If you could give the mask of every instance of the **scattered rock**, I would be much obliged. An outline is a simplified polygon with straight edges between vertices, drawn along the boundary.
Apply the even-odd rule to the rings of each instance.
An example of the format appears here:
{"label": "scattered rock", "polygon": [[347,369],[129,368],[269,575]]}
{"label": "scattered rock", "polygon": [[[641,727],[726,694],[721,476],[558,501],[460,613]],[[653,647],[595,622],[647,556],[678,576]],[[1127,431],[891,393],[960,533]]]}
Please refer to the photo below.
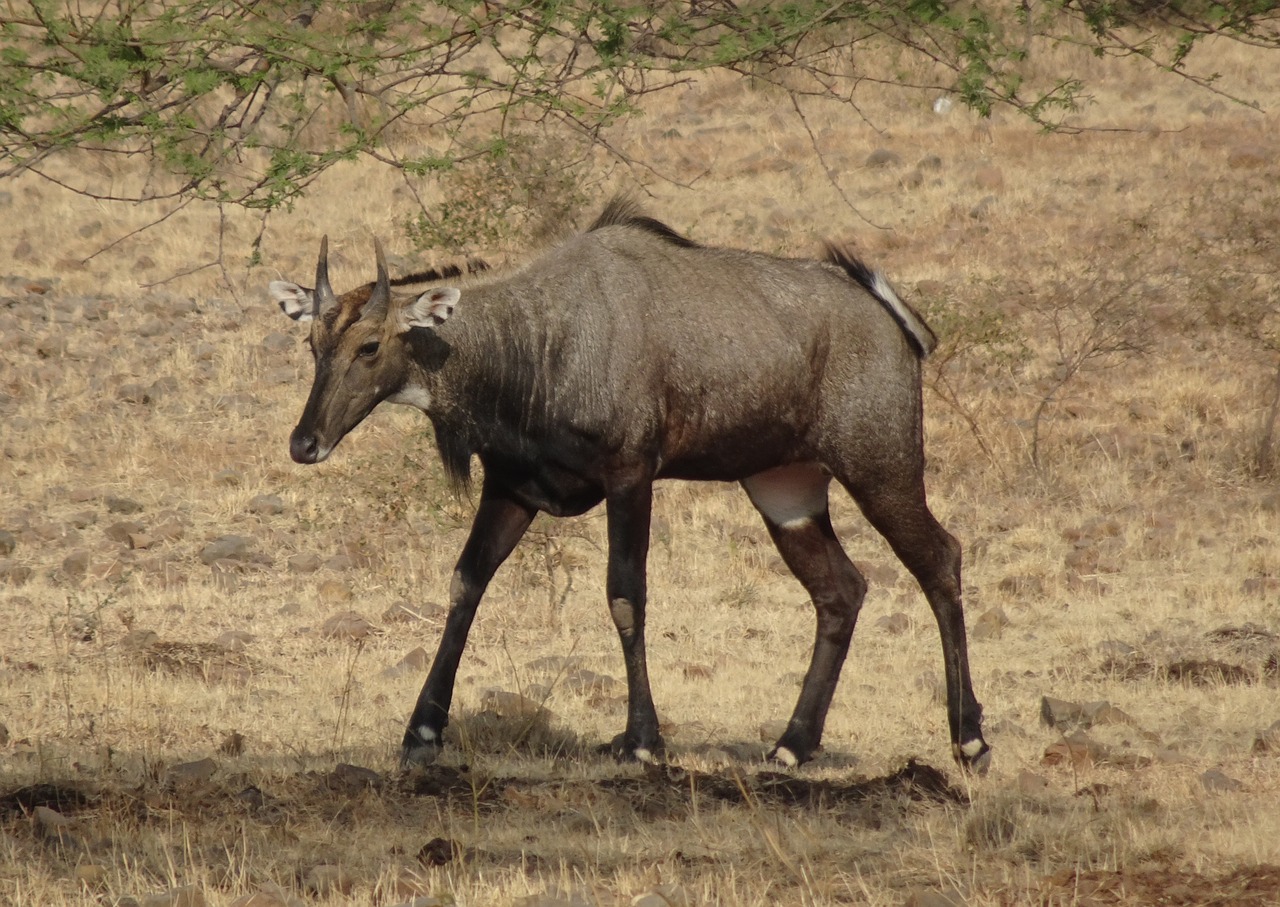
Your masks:
{"label": "scattered rock", "polygon": [[208,902],[202,889],[195,885],[188,885],[168,890],[164,892],[145,896],[139,901],[140,907],[208,907]]}
{"label": "scattered rock", "polygon": [[305,574],[313,573],[320,569],[323,563],[319,555],[312,552],[294,554],[287,561],[288,568],[291,572]]}
{"label": "scattered rock", "polygon": [[879,148],[872,151],[865,160],[865,166],[872,168],[881,168],[898,165],[901,161],[901,156],[897,153],[888,149],[883,148]]}
{"label": "scattered rock", "polygon": [[250,538],[238,535],[228,535],[216,539],[205,546],[201,551],[199,556],[202,562],[211,566],[216,562],[225,560],[234,561],[244,560],[250,554],[253,542]]}
{"label": "scattered rock", "polygon": [[326,898],[335,895],[349,896],[355,887],[354,879],[340,866],[331,864],[320,864],[309,869],[303,879],[303,889],[313,897]]}
{"label": "scattered rock", "polygon": [[0,530],[0,556],[6,556],[12,553],[17,547],[17,538],[15,534],[7,530]]}
{"label": "scattered rock", "polygon": [[121,544],[128,545],[131,536],[144,533],[144,528],[142,524],[134,521],[119,521],[108,526],[104,531],[104,535],[110,540]]}
{"label": "scattered rock", "polygon": [[1275,157],[1268,149],[1262,146],[1247,146],[1235,149],[1228,155],[1227,164],[1232,169],[1257,169],[1267,167]]}
{"label": "scattered rock", "polygon": [[281,497],[273,494],[260,494],[251,499],[248,505],[249,512],[261,515],[279,515],[284,512],[285,506]]}
{"label": "scattered rock", "polygon": [[1200,782],[1205,789],[1212,792],[1229,792],[1238,791],[1244,789],[1244,784],[1238,780],[1229,776],[1217,769],[1211,769],[1200,774]]}
{"label": "scattered rock", "polygon": [[685,889],[677,885],[668,884],[658,886],[646,892],[637,895],[631,899],[631,907],[692,907],[694,901]]}
{"label": "scattered rock", "polygon": [[1014,786],[1020,793],[1029,794],[1041,793],[1049,788],[1049,781],[1041,775],[1025,769],[1019,772],[1015,779]]}
{"label": "scattered rock", "polygon": [[1002,190],[1005,182],[1003,171],[993,166],[985,166],[978,169],[974,174],[974,184],[980,189],[990,192]]}
{"label": "scattered rock", "polygon": [[220,753],[233,757],[237,757],[243,754],[245,747],[246,738],[238,732],[233,731],[224,738],[218,749]]}
{"label": "scattered rock", "polygon": [[353,792],[361,790],[378,788],[383,782],[382,776],[374,770],[361,766],[344,763],[339,763],[326,777],[326,782],[331,789]]}
{"label": "scattered rock", "polygon": [[1277,720],[1268,728],[1258,734],[1253,743],[1252,750],[1256,753],[1273,753],[1280,752],[1280,720]]}
{"label": "scattered rock", "polygon": [[1040,712],[1042,722],[1047,726],[1061,729],[1071,727],[1089,728],[1096,725],[1109,724],[1120,724],[1136,726],[1134,719],[1122,710],[1113,706],[1108,701],[1095,701],[1084,703],[1077,703],[1046,696],[1042,698]]}
{"label": "scattered rock", "polygon": [[97,864],[91,863],[86,863],[76,866],[73,872],[73,877],[83,888],[92,889],[100,889],[106,886],[107,878],[107,872],[105,868]]}
{"label": "scattered rock", "polygon": [[[687,662],[685,662],[680,665],[683,677],[688,680],[706,680],[711,678],[714,673],[714,669],[709,665]],[[603,675],[596,675],[596,677],[603,679]],[[596,692],[606,692],[602,690]]]}
{"label": "scattered rock", "polygon": [[892,614],[880,617],[876,620],[875,625],[891,635],[901,635],[907,633],[911,627],[911,619],[907,613],[899,611]]}
{"label": "scattered rock", "polygon": [[397,663],[383,670],[380,675],[385,678],[393,678],[408,674],[419,675],[426,671],[430,664],[430,657],[424,647],[417,647],[409,652]]}
{"label": "scattered rock", "polygon": [[335,614],[326,619],[318,631],[321,636],[334,639],[342,639],[354,641],[364,639],[376,632],[376,628],[363,616],[353,611],[343,611]]}
{"label": "scattered rock", "polygon": [[31,579],[33,572],[31,567],[17,563],[8,559],[0,559],[0,583],[15,586],[23,585]]}
{"label": "scattered rock", "polygon": [[772,744],[781,738],[786,731],[788,726],[788,721],[781,719],[773,719],[759,724],[758,733],[759,739],[764,742]]}
{"label": "scattered rock", "polygon": [[463,853],[463,848],[455,841],[437,837],[427,842],[418,852],[417,859],[423,866],[444,866],[460,858]]}
{"label": "scattered rock", "polygon": [[351,601],[355,595],[347,583],[334,579],[323,581],[317,588],[317,595],[322,601],[330,603],[343,603]]}
{"label": "scattered rock", "polygon": [[219,635],[214,641],[215,645],[228,652],[240,652],[245,650],[255,639],[254,635],[246,631],[240,630],[228,630]]}
{"label": "scattered rock", "polygon": [[904,902],[904,907],[966,907],[968,902],[960,893],[953,888],[943,889],[929,889],[917,886],[910,889]]}
{"label": "scattered rock", "polygon": [[517,693],[492,689],[485,692],[482,698],[482,707],[503,718],[519,718],[537,716],[541,716],[545,718],[553,717],[542,703]]}
{"label": "scattered rock", "polygon": [[172,786],[181,786],[199,783],[207,781],[216,773],[218,766],[212,758],[207,758],[201,760],[178,764],[170,767],[165,774],[165,781]]}
{"label": "scattered rock", "polygon": [[57,845],[78,850],[83,847],[74,833],[75,822],[54,809],[44,806],[36,806],[32,813],[32,822],[38,836],[44,840]]}
{"label": "scattered rock", "polygon": [[1008,616],[1001,607],[997,606],[986,611],[975,620],[971,632],[972,639],[997,639],[1002,635],[1003,631],[1011,622]]}
{"label": "scattered rock", "polygon": [[117,399],[133,405],[147,405],[151,403],[152,399],[148,388],[140,383],[131,382],[120,385],[116,393]]}
{"label": "scattered rock", "polygon": [[306,902],[294,896],[278,886],[271,884],[261,885],[257,891],[243,895],[230,903],[229,907],[305,907]]}
{"label": "scattered rock", "polygon": [[567,892],[558,888],[552,888],[545,892],[520,898],[514,902],[517,907],[599,907],[599,903],[591,892],[574,889]]}

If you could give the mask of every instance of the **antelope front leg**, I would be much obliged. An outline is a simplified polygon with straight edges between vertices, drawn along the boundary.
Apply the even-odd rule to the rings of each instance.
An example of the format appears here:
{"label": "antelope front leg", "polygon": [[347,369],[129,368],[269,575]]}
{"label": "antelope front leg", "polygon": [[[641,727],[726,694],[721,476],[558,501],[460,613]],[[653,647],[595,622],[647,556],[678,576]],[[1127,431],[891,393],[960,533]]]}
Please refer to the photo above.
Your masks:
{"label": "antelope front leg", "polygon": [[478,604],[493,575],[527,530],[537,511],[509,497],[486,479],[470,534],[454,571],[450,593],[451,605],[437,653],[408,724],[402,744],[402,764],[432,762],[443,746],[443,731],[447,724],[457,670]]}
{"label": "antelope front leg", "polygon": [[652,762],[664,750],[647,674],[644,630],[647,590],[646,569],[652,500],[652,484],[646,480],[624,490],[610,493],[607,498],[608,556],[607,594],[611,616],[618,631],[622,646],[628,687],[628,710],[626,730],[612,741],[611,749],[618,758]]}

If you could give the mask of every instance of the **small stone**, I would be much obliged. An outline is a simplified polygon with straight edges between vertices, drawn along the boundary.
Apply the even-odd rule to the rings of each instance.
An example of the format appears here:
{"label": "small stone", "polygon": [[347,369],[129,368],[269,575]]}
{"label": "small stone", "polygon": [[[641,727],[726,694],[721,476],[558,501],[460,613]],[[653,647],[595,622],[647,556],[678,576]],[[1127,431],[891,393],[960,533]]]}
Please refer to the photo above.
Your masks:
{"label": "small stone", "polygon": [[139,383],[130,382],[120,386],[117,391],[117,398],[124,402],[135,405],[146,405],[151,403],[152,399],[147,387]]}
{"label": "small stone", "polygon": [[151,547],[156,540],[146,532],[133,532],[128,535],[127,543],[130,549],[135,550],[144,550]]}
{"label": "small stone", "polygon": [[1200,775],[1200,781],[1205,790],[1216,792],[1232,792],[1244,789],[1244,784],[1238,780],[1229,776],[1217,769],[1210,769]]}
{"label": "small stone", "polygon": [[104,529],[104,534],[109,540],[127,545],[130,536],[136,533],[141,533],[145,530],[142,524],[133,521],[121,521],[112,524]]}
{"label": "small stone", "polygon": [[901,161],[901,156],[895,152],[884,148],[879,148],[872,151],[865,160],[865,166],[873,168],[882,168],[899,164]]}
{"label": "small stone", "polygon": [[318,554],[309,552],[292,555],[287,561],[288,569],[292,572],[306,574],[313,573],[320,569],[323,562]]}
{"label": "small stone", "polygon": [[0,530],[0,556],[6,556],[14,552],[17,546],[17,538],[15,534],[7,530]]}
{"label": "small stone", "polygon": [[208,565],[213,565],[216,561],[227,560],[243,560],[249,554],[252,544],[252,540],[246,537],[237,535],[229,535],[216,539],[204,547],[199,555],[202,562]]}
{"label": "small stone", "polygon": [[263,515],[281,515],[285,509],[284,501],[277,495],[269,494],[262,494],[251,499],[248,505],[248,510],[252,513]]}
{"label": "small stone", "polygon": [[1277,720],[1268,728],[1258,734],[1254,741],[1252,748],[1255,753],[1271,753],[1280,752],[1280,720]]}
{"label": "small stone", "polygon": [[104,867],[91,863],[85,863],[76,867],[73,873],[75,879],[83,888],[95,889],[104,887],[107,881],[107,872]]}
{"label": "small stone", "polygon": [[966,907],[967,901],[954,889],[941,890],[918,887],[913,887],[909,891],[904,902],[904,907]]}
{"label": "small stone", "polygon": [[1042,792],[1049,788],[1049,781],[1041,775],[1024,769],[1018,773],[1015,779],[1015,787],[1020,793],[1031,794]]}
{"label": "small stone", "polygon": [[32,820],[37,831],[43,838],[59,841],[70,838],[74,825],[73,821],[55,810],[44,806],[36,806],[32,814]]}
{"label": "small stone", "polygon": [[1011,622],[1007,615],[1001,607],[996,606],[981,614],[974,623],[971,634],[974,639],[997,639],[1002,635],[1003,631]]}
{"label": "small stone", "polygon": [[1268,166],[1274,158],[1274,154],[1268,149],[1262,146],[1246,146],[1234,150],[1228,155],[1227,164],[1232,169],[1258,169]]}
{"label": "small stone", "polygon": [[253,634],[242,630],[230,630],[222,633],[214,640],[214,644],[229,652],[240,652],[245,650],[249,644],[253,642],[255,638]]}
{"label": "small stone", "polygon": [[237,757],[243,754],[245,747],[246,738],[238,732],[233,731],[225,737],[219,747],[219,752],[232,757]]}
{"label": "small stone", "polygon": [[68,577],[81,578],[87,573],[90,562],[90,554],[88,550],[79,549],[66,556],[62,563],[62,570]]}
{"label": "small stone", "polygon": [[104,499],[104,503],[109,513],[128,515],[139,513],[145,509],[142,504],[132,499],[116,496],[108,496]]}
{"label": "small stone", "polygon": [[683,675],[686,680],[706,680],[711,678],[715,672],[709,665],[692,663],[685,662],[681,666],[681,670]]}
{"label": "small stone", "polygon": [[267,884],[262,886],[256,891],[244,895],[230,902],[229,907],[305,907],[305,902],[273,884]]}
{"label": "small stone", "polygon": [[13,562],[7,559],[0,559],[0,583],[16,586],[24,585],[31,579],[33,572],[31,567]]}
{"label": "small stone", "polygon": [[418,852],[417,859],[423,866],[443,866],[458,859],[463,853],[462,847],[455,841],[437,837],[427,842]]}
{"label": "small stone", "polygon": [[325,778],[331,789],[353,791],[378,788],[383,782],[383,777],[377,772],[368,768],[351,764],[341,763]]}
{"label": "small stone", "polygon": [[876,619],[875,625],[891,635],[901,635],[906,633],[910,630],[911,622],[909,615],[904,612],[896,612]]}
{"label": "small stone", "polygon": [[244,474],[238,470],[232,469],[225,469],[220,471],[213,476],[213,480],[215,484],[226,486],[238,486],[244,483]]}
{"label": "small stone", "polygon": [[171,889],[161,893],[144,896],[140,902],[140,907],[208,907],[208,902],[202,889],[194,884]]}
{"label": "small stone", "polygon": [[761,741],[768,743],[772,743],[780,739],[786,731],[788,726],[787,721],[780,719],[774,719],[762,723],[758,728],[758,736]]}
{"label": "small stone", "polygon": [[985,166],[978,169],[974,174],[974,183],[978,188],[988,191],[997,191],[1003,189],[1005,180],[1003,173],[999,168],[992,166]]}
{"label": "small stone", "polygon": [[351,640],[353,641],[367,638],[375,632],[375,628],[366,618],[354,611],[344,611],[333,615],[326,619],[319,630],[320,635],[327,638]]}
{"label": "small stone", "polygon": [[171,766],[166,773],[166,779],[170,785],[182,785],[193,784],[207,781],[216,773],[218,765],[211,757],[200,760]]}
{"label": "small stone", "polygon": [[315,897],[330,897],[337,894],[345,896],[350,895],[355,885],[353,878],[340,866],[329,864],[322,864],[311,868],[305,875],[303,879],[303,888],[309,894]]}
{"label": "small stone", "polygon": [[354,596],[350,586],[339,580],[326,580],[317,587],[317,595],[323,601],[331,603],[343,603],[351,601]]}
{"label": "small stone", "polygon": [[387,678],[392,678],[410,674],[420,674],[427,669],[430,663],[430,657],[424,648],[417,647],[404,656],[398,663],[383,670],[380,676]]}

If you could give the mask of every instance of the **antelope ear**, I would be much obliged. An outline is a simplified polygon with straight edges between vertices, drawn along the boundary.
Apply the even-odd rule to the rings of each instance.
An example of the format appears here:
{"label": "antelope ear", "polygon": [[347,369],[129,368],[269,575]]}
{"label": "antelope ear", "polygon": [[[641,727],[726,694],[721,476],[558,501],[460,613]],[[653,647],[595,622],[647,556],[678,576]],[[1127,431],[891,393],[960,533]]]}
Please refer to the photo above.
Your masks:
{"label": "antelope ear", "polygon": [[299,322],[307,322],[312,320],[314,311],[314,299],[312,290],[288,281],[274,280],[269,283],[268,292],[288,317]]}
{"label": "antelope ear", "polygon": [[444,323],[451,315],[461,295],[460,290],[452,287],[435,287],[398,309],[396,321],[399,332],[404,333],[413,328],[435,328]]}

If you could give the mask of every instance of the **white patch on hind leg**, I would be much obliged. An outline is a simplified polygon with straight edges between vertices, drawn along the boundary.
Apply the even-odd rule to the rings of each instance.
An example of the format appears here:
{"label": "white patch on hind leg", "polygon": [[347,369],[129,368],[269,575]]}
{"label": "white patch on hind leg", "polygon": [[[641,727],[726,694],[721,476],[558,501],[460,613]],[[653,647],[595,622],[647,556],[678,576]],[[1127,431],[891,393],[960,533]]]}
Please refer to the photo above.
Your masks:
{"label": "white patch on hind leg", "polygon": [[828,505],[827,490],[830,478],[817,463],[799,463],[767,470],[744,479],[742,483],[754,506],[773,524],[785,529],[800,528],[825,511]]}

